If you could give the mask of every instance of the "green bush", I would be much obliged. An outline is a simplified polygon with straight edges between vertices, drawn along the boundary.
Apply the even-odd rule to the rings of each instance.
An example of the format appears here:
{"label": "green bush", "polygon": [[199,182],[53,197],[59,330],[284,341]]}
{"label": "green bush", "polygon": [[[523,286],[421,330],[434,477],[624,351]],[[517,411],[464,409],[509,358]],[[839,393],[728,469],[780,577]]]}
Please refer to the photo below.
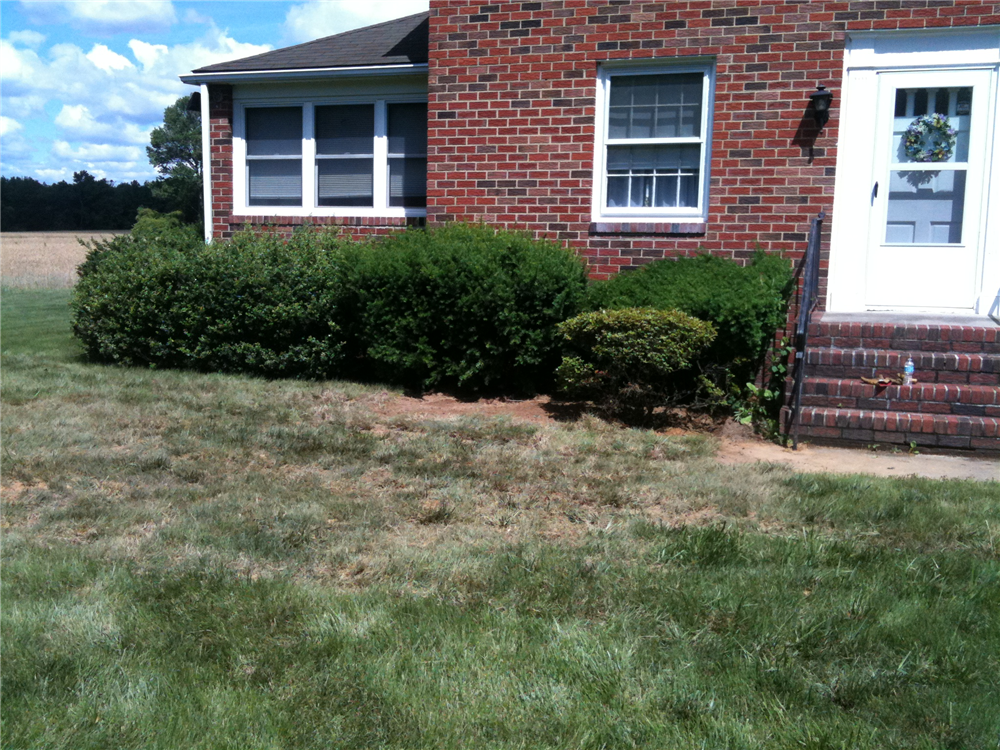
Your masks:
{"label": "green bush", "polygon": [[719,335],[700,359],[700,365],[720,387],[740,387],[754,379],[777,330],[784,327],[793,280],[790,262],[778,256],[758,251],[746,267],[733,261],[706,254],[685,258],[656,261],[639,270],[619,275],[609,280],[591,284],[585,308],[589,310],[647,307],[665,310],[676,309],[713,324]]}
{"label": "green bush", "polygon": [[93,359],[129,365],[190,368],[204,371],[243,372],[271,376],[328,377],[339,370],[343,340],[337,322],[340,315],[340,240],[329,234],[299,233],[290,240],[267,234],[238,236],[230,243],[204,244],[200,239],[190,242],[177,233],[169,232],[153,237],[115,238],[122,241],[81,277],[73,297],[73,330]]}
{"label": "green bush", "polygon": [[198,226],[183,223],[181,212],[162,214],[150,209],[140,208],[137,215],[137,220],[128,234],[115,236],[107,240],[79,241],[88,250],[84,261],[77,269],[77,275],[82,278],[94,272],[107,255],[131,247],[138,246],[143,248],[158,247],[169,247],[179,250],[200,246],[203,242]]}
{"label": "green bush", "polygon": [[412,230],[364,243],[350,243],[330,234],[304,230],[287,241],[271,234],[242,234],[230,242],[207,245],[169,229],[158,234],[120,238],[82,275],[74,297],[74,331],[94,359],[130,364],[281,376],[321,377],[352,376],[423,388],[448,387],[469,391],[531,392],[550,384],[561,350],[556,324],[577,313],[586,289],[585,267],[571,252],[552,243],[482,227],[451,225],[435,230]]}
{"label": "green bush", "polygon": [[561,351],[556,325],[579,311],[586,287],[586,267],[572,252],[551,242],[533,240],[528,235],[478,226],[453,224],[434,229],[396,233],[378,242],[360,245],[348,250],[344,283],[350,297],[347,336],[353,356],[369,377],[425,389],[435,387],[455,388],[468,392],[497,391],[531,393],[550,385]]}
{"label": "green bush", "polygon": [[557,371],[557,381],[561,390],[570,397],[589,399],[630,422],[644,423],[656,408],[682,401],[690,402],[697,379],[690,370],[702,351],[715,340],[716,332],[712,325],[679,311],[644,308],[625,308],[584,313],[561,324],[559,329],[566,342],[564,358]]}

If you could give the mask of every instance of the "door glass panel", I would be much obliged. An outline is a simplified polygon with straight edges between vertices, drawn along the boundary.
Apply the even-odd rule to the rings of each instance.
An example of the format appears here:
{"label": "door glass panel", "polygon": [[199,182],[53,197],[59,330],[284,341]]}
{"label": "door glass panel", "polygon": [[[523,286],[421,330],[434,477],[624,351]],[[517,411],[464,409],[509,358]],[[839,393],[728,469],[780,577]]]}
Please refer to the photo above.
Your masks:
{"label": "door glass panel", "polygon": [[890,180],[885,241],[889,244],[961,244],[966,186],[966,172],[962,170],[934,171],[892,171]]}
{"label": "door glass panel", "polygon": [[[972,87],[930,87],[926,88],[896,88],[891,152],[895,164],[915,163],[962,163],[968,160],[970,126],[972,111]],[[907,131],[921,116],[940,114],[944,129],[950,132],[954,140],[943,152],[939,149],[946,140],[941,133],[929,132],[922,135],[908,154],[906,147]],[[912,154],[913,150],[926,153],[922,158],[917,158]]]}

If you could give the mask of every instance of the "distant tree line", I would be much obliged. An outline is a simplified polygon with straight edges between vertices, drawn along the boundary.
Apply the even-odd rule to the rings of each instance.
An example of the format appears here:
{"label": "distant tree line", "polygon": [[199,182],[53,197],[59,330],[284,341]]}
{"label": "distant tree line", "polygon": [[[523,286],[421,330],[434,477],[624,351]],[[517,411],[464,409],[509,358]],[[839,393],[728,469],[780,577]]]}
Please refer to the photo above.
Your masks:
{"label": "distant tree line", "polygon": [[172,210],[165,199],[154,197],[153,183],[125,182],[117,184],[105,179],[97,179],[86,171],[75,172],[72,183],[64,181],[48,185],[29,177],[0,177],[0,229],[7,231],[108,230],[130,228],[135,222],[138,209],[144,207],[160,211]]}
{"label": "distant tree line", "polygon": [[189,112],[190,96],[183,96],[164,110],[164,124],[151,132],[151,144],[146,150],[150,162],[161,176],[156,180],[141,184],[136,181],[116,184],[106,179],[97,179],[86,171],[74,172],[72,183],[45,184],[29,177],[0,177],[0,230],[9,231],[105,230],[129,229],[135,224],[140,207],[163,213],[179,212],[185,223],[201,224],[203,219],[200,117],[196,106]]}

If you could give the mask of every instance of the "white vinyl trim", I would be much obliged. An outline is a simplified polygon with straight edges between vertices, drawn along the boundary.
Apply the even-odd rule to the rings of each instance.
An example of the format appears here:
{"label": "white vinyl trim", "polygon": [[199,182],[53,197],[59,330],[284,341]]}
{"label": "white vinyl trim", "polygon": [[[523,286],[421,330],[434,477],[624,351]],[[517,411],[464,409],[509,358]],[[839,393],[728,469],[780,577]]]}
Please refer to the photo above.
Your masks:
{"label": "white vinyl trim", "polygon": [[[256,216],[267,215],[297,217],[334,217],[393,218],[426,217],[426,208],[408,208],[388,205],[387,184],[387,168],[386,105],[392,103],[426,103],[426,95],[402,94],[363,97],[354,95],[313,97],[308,100],[293,98],[241,99],[234,103],[233,144],[233,214],[237,216]],[[314,135],[314,115],[316,105],[374,104],[375,112],[373,195],[375,204],[370,207],[316,205],[316,149]],[[246,110],[250,108],[292,106],[303,108],[302,181],[302,206],[286,206],[248,205],[246,173],[247,158],[245,134],[246,130]]]}
{"label": "white vinyl trim", "polygon": [[198,85],[212,83],[266,83],[293,80],[331,79],[336,77],[393,76],[416,74],[427,75],[428,63],[419,64],[405,64],[316,68],[257,71],[240,71],[209,73],[192,73],[180,76],[181,81],[188,84]]}
{"label": "white vinyl trim", "polygon": [[873,163],[875,159],[876,108],[879,74],[898,71],[915,71],[991,69],[994,75],[989,90],[986,154],[992,154],[988,164],[980,226],[981,247],[985,250],[976,282],[978,290],[974,308],[951,309],[935,308],[934,312],[944,312],[1000,316],[1000,155],[996,132],[999,117],[997,89],[1000,78],[1000,27],[989,27],[883,32],[851,32],[846,41],[842,85],[839,95],[840,117],[834,200],[827,309],[832,312],[862,312],[866,310],[866,270],[870,222]]}
{"label": "white vinyl trim", "polygon": [[[708,211],[715,80],[715,60],[709,58],[680,59],[674,62],[625,61],[606,63],[600,67],[596,87],[593,191],[592,196],[592,220],[596,222],[633,221],[637,220],[699,222],[706,221]],[[702,146],[698,193],[698,206],[687,208],[665,207],[655,208],[607,208],[606,158],[608,145],[630,145],[661,144],[665,142],[672,144],[698,144]],[[611,80],[614,76],[671,74],[700,73],[704,75],[705,84],[702,91],[702,115],[698,137],[615,139],[608,138],[610,112],[609,99]]]}
{"label": "white vinyl trim", "polygon": [[201,130],[203,192],[203,231],[206,244],[211,243],[213,226],[212,215],[212,191],[210,119],[210,106],[208,85],[203,83],[200,88]]}

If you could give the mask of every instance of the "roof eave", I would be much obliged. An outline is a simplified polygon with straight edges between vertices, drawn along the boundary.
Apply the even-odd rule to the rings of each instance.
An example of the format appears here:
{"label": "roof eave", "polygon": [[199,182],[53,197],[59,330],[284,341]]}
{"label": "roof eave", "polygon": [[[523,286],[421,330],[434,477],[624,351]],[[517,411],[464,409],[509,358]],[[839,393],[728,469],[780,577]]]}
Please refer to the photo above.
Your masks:
{"label": "roof eave", "polygon": [[180,76],[180,80],[186,84],[197,85],[215,83],[263,83],[293,80],[309,80],[388,75],[422,75],[428,73],[428,63],[409,63],[403,64],[373,65],[299,69],[234,71],[210,72],[201,73],[195,72]]}

